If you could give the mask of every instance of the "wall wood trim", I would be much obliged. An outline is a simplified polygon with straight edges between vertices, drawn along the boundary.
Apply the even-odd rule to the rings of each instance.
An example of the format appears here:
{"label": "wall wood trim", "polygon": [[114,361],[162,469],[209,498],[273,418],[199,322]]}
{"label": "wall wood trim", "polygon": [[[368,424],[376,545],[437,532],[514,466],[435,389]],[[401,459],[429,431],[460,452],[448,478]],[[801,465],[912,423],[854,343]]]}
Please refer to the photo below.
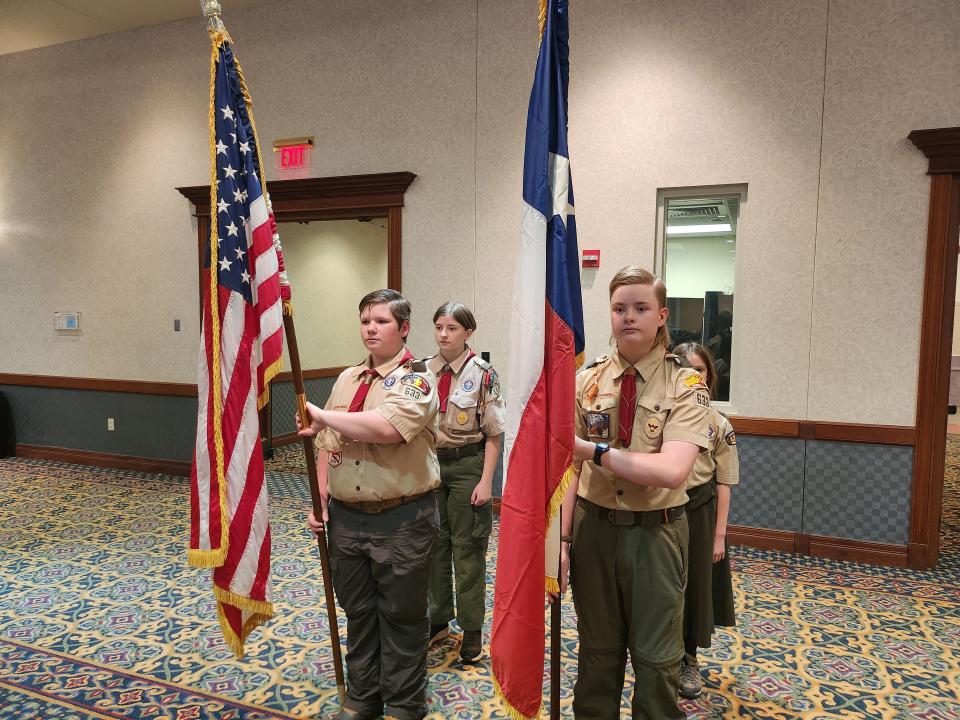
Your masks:
{"label": "wall wood trim", "polygon": [[917,435],[912,492],[908,563],[911,568],[930,568],[936,565],[939,554],[947,412],[957,265],[958,230],[960,226],[960,127],[913,130],[908,137],[928,159],[928,173],[931,177],[919,350],[916,428]]}
{"label": "wall wood trim", "polygon": [[[339,367],[312,369],[302,371],[302,376],[304,380],[332,377],[337,377],[347,366]],[[277,374],[272,382],[293,382],[292,372],[288,371],[284,371]]]}
{"label": "wall wood trim", "polygon": [[16,457],[42,459],[84,465],[151,473],[157,473],[180,476],[189,476],[191,467],[190,462],[139,457],[110,453],[69,449],[60,447],[43,446],[27,444],[17,444],[15,449]]}
{"label": "wall wood trim", "polygon": [[741,435],[816,440],[820,440],[912,446],[916,440],[916,432],[914,428],[906,426],[878,425],[802,420],[777,419],[731,416],[729,419],[736,432]]}
{"label": "wall wood trim", "polygon": [[0,385],[8,385],[117,392],[153,395],[197,397],[197,385],[193,384],[159,382],[54,376],[0,373]]}
{"label": "wall wood trim", "polygon": [[821,536],[786,531],[730,525],[727,531],[729,545],[740,545],[765,550],[774,550],[830,559],[896,567],[906,567],[908,563],[908,547],[904,546]]}
{"label": "wall wood trim", "polygon": [[727,537],[729,545],[742,545],[759,549],[789,552],[796,552],[796,538],[793,532],[732,525],[728,525],[727,532]]}

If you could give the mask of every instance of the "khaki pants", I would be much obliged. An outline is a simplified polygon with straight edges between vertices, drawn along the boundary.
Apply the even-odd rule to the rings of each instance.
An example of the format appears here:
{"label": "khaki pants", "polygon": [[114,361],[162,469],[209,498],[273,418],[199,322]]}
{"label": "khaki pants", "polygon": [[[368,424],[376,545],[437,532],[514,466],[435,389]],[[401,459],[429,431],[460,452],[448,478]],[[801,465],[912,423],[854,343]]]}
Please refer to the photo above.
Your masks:
{"label": "khaki pants", "polygon": [[426,660],[429,629],[427,594],[430,554],[439,523],[434,496],[430,495],[381,513],[366,513],[351,509],[335,501],[331,502],[328,532],[332,579],[338,600],[347,617],[347,707],[364,715],[388,714],[404,720],[418,720],[426,715]]}
{"label": "khaki pants", "polygon": [[480,507],[471,506],[470,498],[481,476],[484,458],[482,453],[476,456],[440,461],[441,485],[436,491],[440,520],[439,531],[433,554],[429,591],[431,622],[437,625],[449,622],[454,616],[454,577],[456,584],[456,619],[463,630],[481,630],[484,621],[485,607],[486,552],[492,523],[492,502]]}
{"label": "khaki pants", "polygon": [[618,717],[628,651],[635,675],[632,703],[632,718],[655,720],[686,718],[677,705],[680,661],[683,655],[682,629],[684,590],[686,585],[688,528],[685,515],[668,524],[618,527],[578,504],[574,517],[574,537],[571,560],[571,578],[579,631],[578,675],[574,690],[573,710],[577,720],[607,720]]}

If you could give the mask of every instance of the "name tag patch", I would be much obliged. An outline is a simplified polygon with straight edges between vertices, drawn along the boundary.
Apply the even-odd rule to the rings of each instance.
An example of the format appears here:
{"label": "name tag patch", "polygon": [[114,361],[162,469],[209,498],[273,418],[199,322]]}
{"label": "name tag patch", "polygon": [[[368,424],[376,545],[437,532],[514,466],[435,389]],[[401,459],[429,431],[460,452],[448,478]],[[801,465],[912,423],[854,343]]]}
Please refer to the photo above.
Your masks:
{"label": "name tag patch", "polygon": [[586,422],[588,439],[594,440],[595,439],[608,440],[610,433],[610,416],[608,413],[596,412],[586,412]]}

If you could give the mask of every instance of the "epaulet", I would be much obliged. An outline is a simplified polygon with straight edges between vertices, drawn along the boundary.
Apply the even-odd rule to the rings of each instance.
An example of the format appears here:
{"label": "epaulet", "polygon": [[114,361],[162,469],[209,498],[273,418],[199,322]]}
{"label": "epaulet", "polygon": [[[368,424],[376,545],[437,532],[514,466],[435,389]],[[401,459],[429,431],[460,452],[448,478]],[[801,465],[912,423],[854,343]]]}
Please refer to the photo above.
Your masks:
{"label": "epaulet", "polygon": [[367,359],[365,359],[360,362],[355,364],[352,366],[350,367],[355,367],[362,366],[366,365],[367,361]]}
{"label": "epaulet", "polygon": [[609,354],[605,354],[598,357],[588,364],[581,369],[584,370],[594,367],[607,360],[610,356]]}
{"label": "epaulet", "polygon": [[684,357],[682,357],[673,353],[667,353],[665,357],[668,359],[671,359],[675,362],[681,367],[690,368],[691,366],[688,360]]}
{"label": "epaulet", "polygon": [[408,365],[409,369],[413,372],[419,373],[423,373],[427,371],[427,367],[425,361],[421,361],[411,360]]}
{"label": "epaulet", "polygon": [[729,418],[727,414],[721,410],[715,407],[712,408],[725,419],[729,420]]}
{"label": "epaulet", "polygon": [[478,356],[474,356],[473,360],[475,364],[479,367],[484,371],[489,371],[492,367],[492,365]]}
{"label": "epaulet", "polygon": [[432,359],[436,357],[436,354],[433,355],[424,357],[420,362],[426,363],[427,362]]}

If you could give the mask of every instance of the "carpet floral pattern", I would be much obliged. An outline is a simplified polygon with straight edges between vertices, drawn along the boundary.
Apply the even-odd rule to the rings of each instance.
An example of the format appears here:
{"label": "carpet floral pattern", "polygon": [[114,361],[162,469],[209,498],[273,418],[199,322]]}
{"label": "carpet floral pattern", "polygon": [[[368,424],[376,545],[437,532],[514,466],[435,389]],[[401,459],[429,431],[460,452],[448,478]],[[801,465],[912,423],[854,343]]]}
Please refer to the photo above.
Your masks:
{"label": "carpet floral pattern", "polygon": [[[326,717],[337,709],[316,547],[303,524],[309,500],[298,447],[280,449],[269,464],[276,618],[252,634],[245,659],[236,662],[220,637],[208,574],[185,565],[189,491],[185,479],[19,459],[0,460],[0,716],[6,720],[114,718],[253,720]],[[916,718],[960,720],[960,481],[960,443],[950,438],[944,495],[943,560],[936,571],[921,573],[736,548],[734,556],[738,628],[719,632],[702,658],[706,680],[704,695],[681,705],[692,718]],[[488,662],[472,668],[460,666],[455,636],[430,651],[430,719],[506,718],[494,695]],[[563,616],[562,716],[573,717],[570,705],[576,669],[576,618],[568,601]],[[492,575],[497,539],[495,527],[489,564],[488,604],[492,602]],[[624,694],[622,717],[629,717],[629,698]]]}

